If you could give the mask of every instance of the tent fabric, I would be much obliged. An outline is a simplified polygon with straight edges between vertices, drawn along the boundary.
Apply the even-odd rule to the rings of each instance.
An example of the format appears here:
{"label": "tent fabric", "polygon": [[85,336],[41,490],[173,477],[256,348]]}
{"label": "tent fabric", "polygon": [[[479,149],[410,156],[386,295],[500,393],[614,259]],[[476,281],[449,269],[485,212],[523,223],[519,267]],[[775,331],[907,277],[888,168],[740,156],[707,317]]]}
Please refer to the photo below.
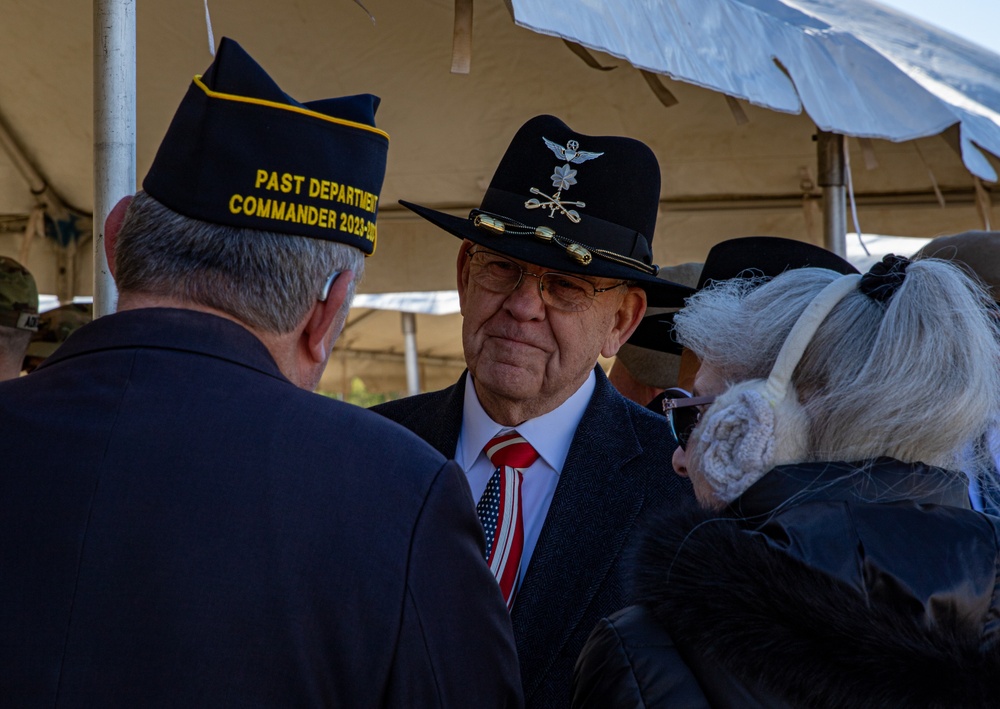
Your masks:
{"label": "tent fabric", "polygon": [[958,123],[964,163],[973,175],[995,182],[998,174],[979,148],[1000,156],[1000,56],[890,9],[865,0],[621,0],[611,2],[527,0],[512,0],[514,17],[519,26],[570,40],[625,59],[636,67],[749,101],[753,104],[781,112],[798,113],[804,110],[822,130],[857,137],[876,138],[899,142],[938,134]]}

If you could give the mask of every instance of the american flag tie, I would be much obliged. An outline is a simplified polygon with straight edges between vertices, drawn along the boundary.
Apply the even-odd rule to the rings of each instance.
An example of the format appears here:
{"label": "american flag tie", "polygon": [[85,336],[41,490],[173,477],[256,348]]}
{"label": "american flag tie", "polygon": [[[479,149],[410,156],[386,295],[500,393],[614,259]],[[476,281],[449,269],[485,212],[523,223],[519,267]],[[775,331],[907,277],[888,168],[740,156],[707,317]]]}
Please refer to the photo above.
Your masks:
{"label": "american flag tie", "polygon": [[512,607],[516,591],[523,545],[523,529],[520,488],[523,470],[533,464],[539,455],[525,439],[514,431],[494,437],[485,447],[484,451],[495,469],[477,506],[477,511],[483,526],[486,538],[487,562],[498,581],[508,608]]}

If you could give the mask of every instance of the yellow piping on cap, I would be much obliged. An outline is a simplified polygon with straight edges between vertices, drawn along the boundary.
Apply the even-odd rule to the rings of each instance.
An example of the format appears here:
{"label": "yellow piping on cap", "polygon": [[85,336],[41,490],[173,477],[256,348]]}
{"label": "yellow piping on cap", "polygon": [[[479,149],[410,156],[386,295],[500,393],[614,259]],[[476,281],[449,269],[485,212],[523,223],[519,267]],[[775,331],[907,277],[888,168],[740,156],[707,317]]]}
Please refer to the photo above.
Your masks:
{"label": "yellow piping on cap", "polygon": [[295,106],[259,99],[213,91],[202,82],[202,75],[194,75],[193,82],[210,97],[220,99],[260,105],[302,114],[329,122],[375,133],[389,140],[389,136],[386,132],[372,126],[334,117],[324,114]]}

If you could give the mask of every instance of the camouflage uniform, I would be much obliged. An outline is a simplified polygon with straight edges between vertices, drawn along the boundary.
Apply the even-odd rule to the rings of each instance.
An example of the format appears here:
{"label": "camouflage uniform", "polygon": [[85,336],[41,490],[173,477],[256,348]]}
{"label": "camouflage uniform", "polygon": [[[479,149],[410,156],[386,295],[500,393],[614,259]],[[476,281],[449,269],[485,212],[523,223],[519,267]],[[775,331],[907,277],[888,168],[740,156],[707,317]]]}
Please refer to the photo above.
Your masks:
{"label": "camouflage uniform", "polygon": [[38,331],[33,335],[26,354],[30,357],[36,357],[43,360],[55,352],[58,347],[78,328],[92,321],[92,304],[86,303],[74,303],[59,307],[41,314],[38,319]]}
{"label": "camouflage uniform", "polygon": [[0,326],[29,331],[38,331],[38,291],[33,277],[23,266],[13,259],[0,256]]}

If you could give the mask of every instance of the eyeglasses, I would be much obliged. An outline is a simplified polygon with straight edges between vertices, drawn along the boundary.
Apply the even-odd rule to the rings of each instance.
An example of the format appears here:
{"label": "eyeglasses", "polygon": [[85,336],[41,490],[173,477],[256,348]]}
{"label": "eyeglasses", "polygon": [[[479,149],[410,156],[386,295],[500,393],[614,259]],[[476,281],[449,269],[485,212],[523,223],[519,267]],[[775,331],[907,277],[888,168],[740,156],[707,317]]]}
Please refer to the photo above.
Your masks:
{"label": "eyeglasses", "polygon": [[680,448],[686,450],[691,434],[699,422],[702,413],[699,407],[710,404],[715,400],[716,396],[709,396],[693,397],[691,393],[679,388],[671,388],[664,391],[663,409],[668,421],[670,429]]}
{"label": "eyeglasses", "polygon": [[597,294],[612,290],[627,284],[623,281],[607,288],[598,288],[591,282],[584,278],[560,272],[550,271],[538,274],[527,271],[517,263],[506,257],[492,252],[480,250],[469,250],[471,260],[470,275],[475,283],[489,292],[506,294],[516,290],[526,275],[538,279],[539,295],[545,304],[562,311],[577,312],[590,308]]}

